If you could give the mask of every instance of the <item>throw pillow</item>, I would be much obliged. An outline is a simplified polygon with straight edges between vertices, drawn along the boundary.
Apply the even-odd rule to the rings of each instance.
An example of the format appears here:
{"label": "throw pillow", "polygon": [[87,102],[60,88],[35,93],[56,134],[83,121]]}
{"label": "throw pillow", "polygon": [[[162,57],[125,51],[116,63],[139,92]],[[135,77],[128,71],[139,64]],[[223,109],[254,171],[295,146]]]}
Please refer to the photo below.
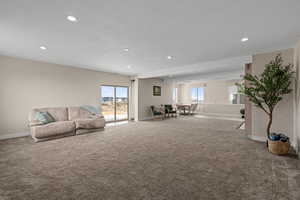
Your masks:
{"label": "throw pillow", "polygon": [[86,110],[92,114],[97,115],[101,114],[100,113],[99,111],[96,107],[89,105],[83,105],[85,106],[81,106],[81,108]]}
{"label": "throw pillow", "polygon": [[50,123],[55,122],[55,119],[49,114],[51,113],[45,112],[37,112],[35,116],[35,120],[36,120],[44,124],[46,124]]}

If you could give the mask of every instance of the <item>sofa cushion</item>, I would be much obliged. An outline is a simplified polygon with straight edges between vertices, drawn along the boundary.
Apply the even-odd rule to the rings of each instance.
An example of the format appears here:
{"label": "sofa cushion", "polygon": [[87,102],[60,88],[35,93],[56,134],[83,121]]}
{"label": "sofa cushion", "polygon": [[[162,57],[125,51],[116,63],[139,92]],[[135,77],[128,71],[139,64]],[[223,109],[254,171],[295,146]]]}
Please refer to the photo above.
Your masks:
{"label": "sofa cushion", "polygon": [[31,132],[33,137],[40,139],[41,138],[46,138],[48,137],[62,135],[66,133],[74,132],[75,130],[75,123],[72,121],[57,121],[59,122],[55,122],[40,126],[35,126],[31,127]]}
{"label": "sofa cushion", "polygon": [[104,118],[98,118],[92,119],[86,118],[88,119],[76,119],[74,120],[76,125],[76,129],[92,129],[103,128],[105,126],[105,122]]}
{"label": "sofa cushion", "polygon": [[33,109],[29,116],[29,120],[30,122],[35,120],[36,113],[39,112],[47,112],[53,117],[56,122],[59,121],[68,121],[68,115],[67,108],[65,107],[53,107],[51,108],[37,108]]}
{"label": "sofa cushion", "polygon": [[85,119],[92,118],[96,115],[94,114],[93,114],[87,110],[81,107],[77,106],[78,107],[69,107],[68,109],[68,113],[69,117],[68,115],[69,120],[75,121],[73,120],[77,119]]}

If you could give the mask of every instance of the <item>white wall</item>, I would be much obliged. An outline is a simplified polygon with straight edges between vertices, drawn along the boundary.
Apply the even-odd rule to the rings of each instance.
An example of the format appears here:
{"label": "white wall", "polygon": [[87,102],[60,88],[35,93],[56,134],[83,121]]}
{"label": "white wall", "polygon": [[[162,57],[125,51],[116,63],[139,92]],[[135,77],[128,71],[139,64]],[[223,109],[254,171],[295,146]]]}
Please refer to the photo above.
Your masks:
{"label": "white wall", "polygon": [[[287,134],[293,140],[294,128],[294,122],[293,124],[294,116],[294,94],[292,93],[283,98],[283,99],[275,108],[273,116],[273,123],[271,129],[272,132],[278,132]],[[293,63],[293,53],[294,53],[293,49],[288,49],[286,50],[277,51],[269,53],[257,54],[253,56],[252,70],[252,74],[257,75],[261,74],[265,68],[265,64],[269,63],[280,52],[284,61],[284,64]],[[252,136],[258,138],[266,138],[266,133],[268,118],[266,114],[258,108],[252,105]]]}
{"label": "white wall", "polygon": [[27,125],[28,121],[28,114],[33,107],[44,107],[82,105],[88,104],[93,105],[99,105],[101,96],[100,91],[101,84],[114,85],[130,86],[130,78],[126,76],[109,73],[100,72],[59,65],[22,59],[3,56],[0,56],[0,94],[1,98],[0,109],[1,116],[0,125],[0,136],[28,131]]}
{"label": "white wall", "polygon": [[[174,86],[174,84],[173,83],[166,80],[156,79],[138,79],[138,119],[141,120],[146,120],[151,118],[151,114],[150,107],[152,105],[156,106],[160,106],[162,104],[172,104],[172,90]],[[161,86],[161,96],[153,96],[153,86]]]}
{"label": "white wall", "polygon": [[300,118],[300,39],[296,45],[294,55],[294,68],[296,69],[296,73],[295,78],[296,76],[295,87],[295,95],[294,99],[295,105],[294,124],[294,136],[293,145],[298,152],[300,151],[300,122],[299,124]]}

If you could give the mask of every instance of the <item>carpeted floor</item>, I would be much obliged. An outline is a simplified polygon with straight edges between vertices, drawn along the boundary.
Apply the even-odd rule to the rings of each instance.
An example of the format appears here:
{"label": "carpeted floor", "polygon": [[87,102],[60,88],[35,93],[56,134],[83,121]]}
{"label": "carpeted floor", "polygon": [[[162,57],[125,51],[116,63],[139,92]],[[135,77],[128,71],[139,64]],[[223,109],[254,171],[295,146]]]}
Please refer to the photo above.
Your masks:
{"label": "carpeted floor", "polygon": [[121,126],[109,127],[104,131],[85,135],[70,137],[34,144],[30,137],[0,141],[0,200],[14,199],[12,200],[74,199],[87,200],[91,199],[110,200],[209,200],[213,199],[226,200],[295,200],[300,199],[299,191],[300,185],[300,161],[294,158],[276,156],[268,153],[264,144],[248,140],[244,135],[243,131],[234,129],[241,123],[239,121],[221,120],[190,117],[184,117],[177,119],[170,119],[162,121],[152,121],[126,124]]}

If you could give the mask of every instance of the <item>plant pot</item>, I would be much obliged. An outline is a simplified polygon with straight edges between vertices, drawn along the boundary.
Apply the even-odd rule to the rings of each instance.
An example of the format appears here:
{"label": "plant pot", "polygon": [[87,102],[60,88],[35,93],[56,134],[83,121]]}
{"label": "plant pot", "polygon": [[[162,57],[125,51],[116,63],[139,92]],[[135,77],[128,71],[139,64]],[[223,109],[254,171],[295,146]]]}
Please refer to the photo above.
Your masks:
{"label": "plant pot", "polygon": [[268,140],[268,148],[269,152],[270,152],[277,155],[284,155],[288,154],[290,147],[290,143],[288,142],[283,142],[279,140],[277,141],[273,141],[269,139]]}

